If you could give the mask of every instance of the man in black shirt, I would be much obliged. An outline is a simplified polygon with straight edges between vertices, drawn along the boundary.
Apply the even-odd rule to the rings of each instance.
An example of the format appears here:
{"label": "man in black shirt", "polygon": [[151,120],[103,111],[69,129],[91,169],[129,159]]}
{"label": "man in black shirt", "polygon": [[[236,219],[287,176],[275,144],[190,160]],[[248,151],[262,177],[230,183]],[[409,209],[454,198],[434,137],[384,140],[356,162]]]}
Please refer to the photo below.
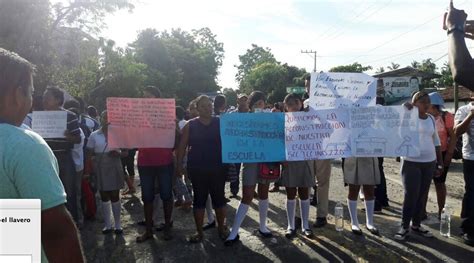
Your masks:
{"label": "man in black shirt", "polygon": [[[67,129],[65,132],[65,138],[58,138],[46,139],[46,141],[57,158],[59,167],[59,175],[65,189],[67,196],[67,201],[66,206],[77,223],[79,217],[76,196],[76,176],[75,166],[72,157],[71,150],[73,149],[73,145],[81,142],[80,131],[78,120],[75,114],[67,110]],[[43,106],[45,111],[66,111],[62,106],[64,103],[64,94],[62,90],[56,87],[48,87],[43,95]]]}

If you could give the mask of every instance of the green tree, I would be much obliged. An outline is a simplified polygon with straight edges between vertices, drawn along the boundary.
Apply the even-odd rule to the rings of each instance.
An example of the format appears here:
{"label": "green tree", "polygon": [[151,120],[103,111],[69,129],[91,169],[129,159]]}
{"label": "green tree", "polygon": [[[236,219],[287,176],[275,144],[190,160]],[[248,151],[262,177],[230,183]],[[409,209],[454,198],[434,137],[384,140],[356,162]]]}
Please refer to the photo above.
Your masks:
{"label": "green tree", "polygon": [[66,4],[63,2],[59,2],[53,5],[52,10],[52,19],[50,27],[52,31],[56,30],[62,27],[69,27],[78,28],[88,33],[97,34],[101,32],[101,29],[105,27],[104,19],[107,14],[115,12],[122,9],[128,9],[129,13],[133,11],[134,7],[130,0],[71,0]]}
{"label": "green tree", "polygon": [[167,31],[160,32],[154,29],[146,29],[140,32],[137,39],[129,46],[138,61],[147,65],[147,73],[148,77],[146,81],[148,85],[160,86],[165,96],[171,97],[176,96],[178,104],[185,106],[201,92],[210,92],[219,90],[220,88],[217,84],[217,79],[218,71],[222,63],[224,53],[223,44],[217,41],[217,36],[212,33],[207,27],[189,32],[179,29],[174,29],[169,32]]}
{"label": "green tree", "polygon": [[343,65],[334,67],[329,70],[329,72],[346,72],[361,73],[372,69],[372,67],[370,66],[363,66],[359,63],[357,62],[352,63],[354,64],[347,65]]}
{"label": "green tree", "polygon": [[101,44],[101,53],[103,54],[100,60],[101,62],[101,67],[96,79],[97,81],[95,86],[90,90],[87,93],[86,99],[95,105],[100,109],[105,109],[105,101],[107,97],[139,97],[146,80],[147,65],[136,61],[131,51],[125,49],[115,47],[115,43],[112,41],[107,41]]}
{"label": "green tree", "polygon": [[453,85],[454,81],[452,75],[451,69],[449,66],[448,62],[445,62],[441,68],[441,77],[438,81],[438,85],[441,87],[449,87]]}
{"label": "green tree", "polygon": [[287,83],[288,73],[287,69],[283,66],[275,63],[266,62],[258,65],[251,70],[248,74],[243,81],[243,86],[241,89],[243,92],[250,93],[255,90],[260,90],[268,95],[268,101],[271,103],[278,102],[283,100],[286,94],[286,87]]}
{"label": "green tree", "polygon": [[231,88],[224,88],[222,92],[226,97],[228,106],[236,106],[237,104],[237,91]]}
{"label": "green tree", "polygon": [[385,68],[384,67],[380,67],[376,70],[376,74],[384,73],[385,72]]}
{"label": "green tree", "polygon": [[236,75],[236,79],[239,83],[241,87],[242,82],[252,69],[260,64],[265,63],[278,63],[268,47],[266,48],[261,47],[253,43],[251,49],[247,49],[245,54],[239,56],[240,65],[236,65],[238,71]]}

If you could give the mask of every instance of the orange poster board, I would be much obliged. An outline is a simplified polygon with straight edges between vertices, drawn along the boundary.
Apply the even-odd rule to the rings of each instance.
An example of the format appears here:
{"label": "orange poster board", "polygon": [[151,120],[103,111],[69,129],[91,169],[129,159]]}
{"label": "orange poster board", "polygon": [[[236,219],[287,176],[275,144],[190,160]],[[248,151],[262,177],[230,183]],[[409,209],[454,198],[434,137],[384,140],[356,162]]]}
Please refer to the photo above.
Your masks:
{"label": "orange poster board", "polygon": [[108,144],[110,148],[173,148],[175,140],[176,123],[175,106],[175,99],[125,98],[107,98],[107,106],[109,127],[108,130]]}

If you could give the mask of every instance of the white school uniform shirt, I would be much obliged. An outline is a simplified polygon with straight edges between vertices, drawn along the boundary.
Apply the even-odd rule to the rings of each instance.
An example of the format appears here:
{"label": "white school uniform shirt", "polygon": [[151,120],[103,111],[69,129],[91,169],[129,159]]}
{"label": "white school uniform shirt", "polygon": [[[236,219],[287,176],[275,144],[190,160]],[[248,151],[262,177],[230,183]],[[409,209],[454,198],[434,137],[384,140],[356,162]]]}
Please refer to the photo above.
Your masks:
{"label": "white school uniform shirt", "polygon": [[74,144],[73,148],[71,152],[72,157],[75,165],[76,172],[80,172],[80,171],[84,170],[84,152],[83,147],[84,145],[85,135],[81,128],[80,131],[81,142],[77,144]]}
{"label": "white school uniform shirt", "polygon": [[437,160],[436,151],[435,147],[441,145],[440,141],[435,124],[434,117],[428,114],[428,118],[424,119],[419,118],[419,126],[418,130],[420,151],[420,156],[416,157],[404,157],[403,159],[408,161],[425,163],[432,162]]}
{"label": "white school uniform shirt", "polygon": [[120,149],[118,149],[110,148],[107,143],[105,136],[101,129],[99,129],[91,134],[88,140],[87,147],[87,149],[91,150],[95,153],[99,154],[103,153],[107,153],[111,151],[120,151]]}

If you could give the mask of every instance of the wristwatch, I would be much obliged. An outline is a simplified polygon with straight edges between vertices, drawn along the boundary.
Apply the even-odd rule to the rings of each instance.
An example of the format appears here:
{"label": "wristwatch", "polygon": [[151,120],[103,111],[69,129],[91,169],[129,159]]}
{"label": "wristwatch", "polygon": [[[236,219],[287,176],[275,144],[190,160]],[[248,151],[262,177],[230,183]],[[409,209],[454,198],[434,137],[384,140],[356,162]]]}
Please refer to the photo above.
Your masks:
{"label": "wristwatch", "polygon": [[464,34],[465,33],[465,29],[464,26],[460,25],[454,25],[449,28],[448,27],[447,34],[448,35],[449,35],[455,31],[458,31]]}
{"label": "wristwatch", "polygon": [[438,163],[437,168],[437,169],[441,170],[444,169],[443,165],[439,165]]}

